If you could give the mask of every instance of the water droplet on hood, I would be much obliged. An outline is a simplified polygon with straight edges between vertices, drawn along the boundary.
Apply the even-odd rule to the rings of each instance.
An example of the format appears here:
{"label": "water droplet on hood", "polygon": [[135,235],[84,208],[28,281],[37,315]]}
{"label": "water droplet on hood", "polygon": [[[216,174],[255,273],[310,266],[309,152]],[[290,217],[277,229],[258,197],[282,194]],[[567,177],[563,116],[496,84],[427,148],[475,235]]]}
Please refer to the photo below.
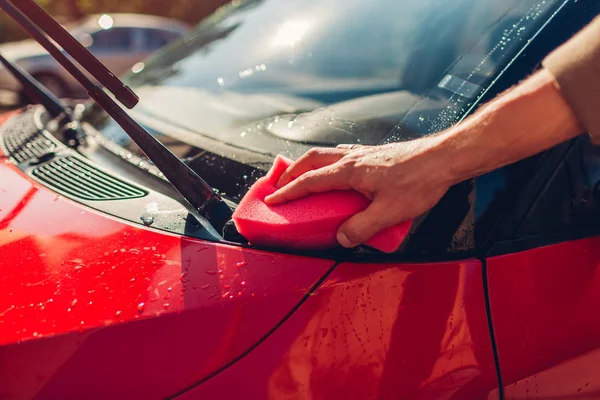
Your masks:
{"label": "water droplet on hood", "polygon": [[150,216],[141,216],[140,218],[142,222],[145,226],[149,226],[153,224],[154,220],[154,217]]}

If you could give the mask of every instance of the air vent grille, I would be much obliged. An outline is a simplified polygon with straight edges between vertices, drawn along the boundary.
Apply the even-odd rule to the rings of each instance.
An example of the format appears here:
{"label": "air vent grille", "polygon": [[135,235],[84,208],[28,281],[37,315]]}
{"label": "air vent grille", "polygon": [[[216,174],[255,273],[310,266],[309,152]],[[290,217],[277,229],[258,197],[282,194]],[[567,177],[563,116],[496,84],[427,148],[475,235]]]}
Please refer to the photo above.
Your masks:
{"label": "air vent grille", "polygon": [[65,157],[56,159],[33,170],[32,174],[41,181],[60,192],[66,195],[85,200],[97,201],[106,200],[120,200],[143,197],[147,194],[142,190],[103,172],[95,167],[76,157]]}
{"label": "air vent grille", "polygon": [[51,151],[56,147],[54,143],[43,135],[35,126],[33,119],[30,115],[26,114],[17,116],[8,122],[3,134],[3,140],[5,148],[9,156],[17,163],[21,163],[33,158],[36,158]]}

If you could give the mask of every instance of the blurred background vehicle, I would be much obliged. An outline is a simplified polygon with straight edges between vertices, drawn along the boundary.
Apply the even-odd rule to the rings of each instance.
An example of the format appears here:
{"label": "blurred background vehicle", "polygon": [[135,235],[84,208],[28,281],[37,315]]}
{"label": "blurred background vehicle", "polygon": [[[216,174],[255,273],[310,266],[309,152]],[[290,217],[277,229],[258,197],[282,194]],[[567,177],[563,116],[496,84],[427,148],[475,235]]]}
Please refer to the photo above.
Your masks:
{"label": "blurred background vehicle", "polygon": [[[115,13],[89,15],[77,24],[70,24],[67,28],[73,35],[111,70],[117,74],[121,74],[127,71],[136,63],[185,33],[188,29],[187,24],[173,19],[155,16],[136,14]],[[38,44],[33,39],[19,41],[0,45],[0,54],[21,66],[59,97],[77,97],[83,94],[81,86]],[[21,103],[28,102],[28,98],[21,89],[20,85],[5,68],[0,68],[0,90],[8,91],[15,94]]]}
{"label": "blurred background vehicle", "polygon": [[[116,36],[116,28],[122,25],[141,28],[155,28],[168,31],[167,36],[172,32],[178,33],[181,28],[177,28],[177,24],[183,24],[183,29],[195,25],[222,5],[228,2],[227,0],[155,0],[133,1],[109,0],[35,0],[39,4],[69,30],[82,32],[81,40],[90,46],[90,37],[85,36],[97,31],[107,31],[107,39],[113,40],[108,33]],[[16,106],[23,102],[29,102],[27,98],[23,98],[20,87],[10,77],[8,83],[3,82],[6,78],[4,72],[0,72],[0,110]],[[0,12],[0,48],[5,44],[10,44],[9,49],[29,37],[21,28],[2,12]],[[61,96],[79,96],[83,93],[78,85],[58,82],[55,78],[42,75],[37,77]],[[115,39],[120,43],[130,40],[133,45],[155,47],[166,39],[161,35],[154,35],[134,34],[132,39]],[[91,48],[91,50],[119,74],[124,70],[110,63],[108,54],[103,55]],[[111,21],[106,17],[101,21],[100,19],[106,13],[112,20],[112,28],[103,30],[101,24],[108,27]],[[96,46],[106,39],[93,38]],[[135,14],[133,20],[127,16],[119,14]],[[30,56],[34,46],[27,45]],[[163,18],[150,20],[149,16],[157,16]],[[142,57],[152,51],[146,48]],[[22,57],[26,50],[18,49]],[[130,64],[125,70],[136,63],[129,60]],[[4,57],[11,58],[7,51]],[[118,60],[121,56],[115,56]]]}

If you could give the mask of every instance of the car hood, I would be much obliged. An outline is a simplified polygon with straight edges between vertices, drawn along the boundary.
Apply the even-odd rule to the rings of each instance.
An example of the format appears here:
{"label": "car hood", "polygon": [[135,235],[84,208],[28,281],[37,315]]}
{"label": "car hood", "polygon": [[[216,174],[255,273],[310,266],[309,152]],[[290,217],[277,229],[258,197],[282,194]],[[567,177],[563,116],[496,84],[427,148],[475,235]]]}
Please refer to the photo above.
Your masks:
{"label": "car hood", "polygon": [[[64,198],[38,184],[14,165],[0,152],[0,331],[0,364],[12,367],[0,369],[0,398],[57,398],[61,388],[70,387],[73,393],[90,391],[100,398],[124,397],[129,398],[166,398],[225,367],[260,341],[286,317],[319,280],[333,267],[333,261],[262,251],[178,236],[116,219]],[[123,375],[132,383],[123,385]],[[164,376],[165,368],[173,372]],[[0,143],[2,121],[0,115]]]}

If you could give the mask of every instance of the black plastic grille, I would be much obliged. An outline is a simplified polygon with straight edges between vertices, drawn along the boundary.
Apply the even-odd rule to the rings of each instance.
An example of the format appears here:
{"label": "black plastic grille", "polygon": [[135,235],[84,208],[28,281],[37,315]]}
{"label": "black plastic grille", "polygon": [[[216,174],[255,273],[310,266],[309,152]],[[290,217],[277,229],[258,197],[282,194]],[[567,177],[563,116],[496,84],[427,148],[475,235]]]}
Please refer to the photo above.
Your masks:
{"label": "black plastic grille", "polygon": [[15,117],[5,123],[3,135],[3,143],[8,154],[15,162],[20,163],[38,157],[55,149],[56,145],[49,139],[44,136],[36,127],[32,117],[28,114],[23,114]]}
{"label": "black plastic grille", "polygon": [[65,157],[56,159],[41,166],[33,170],[32,174],[41,181],[58,191],[70,196],[85,200],[120,200],[143,197],[147,194],[142,190],[103,172],[95,167],[76,157]]}

